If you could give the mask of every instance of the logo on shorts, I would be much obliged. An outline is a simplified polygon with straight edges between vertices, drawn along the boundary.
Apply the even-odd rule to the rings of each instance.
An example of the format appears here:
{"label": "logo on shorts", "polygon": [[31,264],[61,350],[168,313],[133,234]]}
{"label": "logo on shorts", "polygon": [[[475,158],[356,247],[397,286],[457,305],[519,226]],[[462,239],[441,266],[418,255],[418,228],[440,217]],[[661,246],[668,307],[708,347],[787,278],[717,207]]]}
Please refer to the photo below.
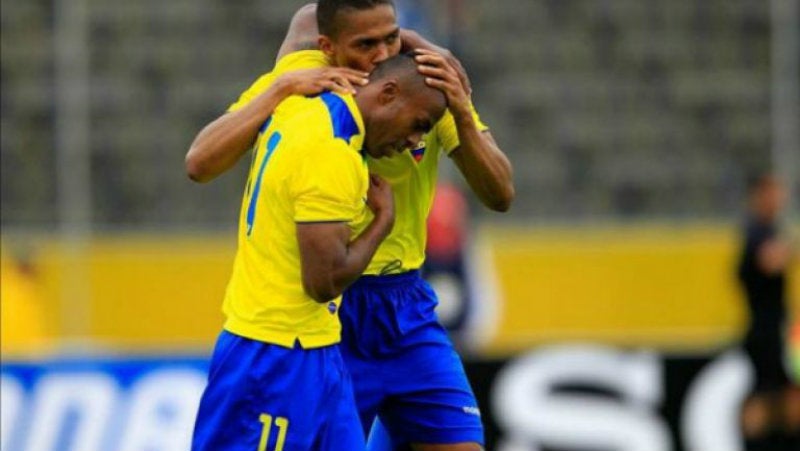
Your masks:
{"label": "logo on shorts", "polygon": [[328,310],[331,314],[335,314],[337,309],[337,306],[335,302],[332,301],[328,303]]}
{"label": "logo on shorts", "polygon": [[462,410],[467,414],[474,415],[479,417],[481,416],[480,409],[477,407],[464,406],[466,407],[462,407]]}

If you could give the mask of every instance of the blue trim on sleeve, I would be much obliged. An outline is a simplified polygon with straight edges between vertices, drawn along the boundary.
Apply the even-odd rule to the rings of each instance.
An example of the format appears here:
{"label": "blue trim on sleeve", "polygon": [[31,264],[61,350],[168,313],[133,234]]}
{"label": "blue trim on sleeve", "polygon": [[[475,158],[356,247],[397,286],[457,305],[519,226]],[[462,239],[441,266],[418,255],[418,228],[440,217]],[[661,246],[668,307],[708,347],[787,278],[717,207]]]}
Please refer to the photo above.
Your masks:
{"label": "blue trim on sleeve", "polygon": [[331,118],[334,134],[334,138],[340,138],[349,144],[352,137],[360,133],[358,125],[356,121],[344,100],[340,97],[330,92],[325,92],[319,95],[327,107]]}

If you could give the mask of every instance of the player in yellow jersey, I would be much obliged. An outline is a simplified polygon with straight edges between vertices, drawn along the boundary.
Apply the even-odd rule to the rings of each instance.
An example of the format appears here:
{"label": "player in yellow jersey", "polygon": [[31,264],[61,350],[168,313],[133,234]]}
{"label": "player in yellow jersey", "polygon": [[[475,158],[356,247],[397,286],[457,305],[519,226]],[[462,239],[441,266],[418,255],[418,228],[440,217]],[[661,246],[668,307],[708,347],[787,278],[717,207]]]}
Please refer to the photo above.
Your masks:
{"label": "player in yellow jersey", "polygon": [[237,255],[223,305],[226,320],[211,361],[208,384],[201,400],[193,437],[192,451],[321,451],[362,450],[365,445],[349,376],[339,353],[340,327],[337,315],[342,291],[362,274],[381,241],[387,236],[394,222],[393,199],[388,183],[369,175],[365,159],[390,156],[411,143],[418,142],[446,110],[445,95],[426,85],[411,56],[399,55],[382,63],[371,75],[371,81],[354,95],[339,95],[327,91],[312,97],[293,96],[283,101],[259,129],[240,214]]}
{"label": "player in yellow jersey", "polygon": [[[425,50],[417,59],[429,85],[440,88],[448,98],[448,113],[423,140],[395,157],[381,160],[367,159],[371,170],[391,181],[398,216],[394,228],[379,248],[363,277],[346,291],[341,313],[343,324],[343,353],[353,377],[363,427],[368,430],[376,414],[382,418],[395,443],[411,443],[419,450],[455,451],[480,449],[483,439],[479,411],[458,357],[435,317],[435,294],[417,273],[424,259],[426,219],[432,202],[441,155],[452,159],[480,200],[492,210],[507,211],[514,195],[510,163],[472,109],[467,81],[459,76],[458,65],[446,56]],[[297,68],[322,67],[327,65],[346,66],[367,72],[405,46],[435,49],[412,32],[398,28],[391,0],[321,0],[318,5],[305,6],[296,14],[278,56],[280,73]],[[239,109],[222,116],[199,134],[187,156],[187,166],[206,169],[195,175],[197,180],[208,180],[220,172],[212,162],[229,157],[234,161],[250,148],[254,131],[243,114],[230,121]],[[269,75],[258,80],[241,98],[255,102],[270,96]],[[307,50],[318,46],[322,51]],[[212,132],[216,139],[206,139]]]}

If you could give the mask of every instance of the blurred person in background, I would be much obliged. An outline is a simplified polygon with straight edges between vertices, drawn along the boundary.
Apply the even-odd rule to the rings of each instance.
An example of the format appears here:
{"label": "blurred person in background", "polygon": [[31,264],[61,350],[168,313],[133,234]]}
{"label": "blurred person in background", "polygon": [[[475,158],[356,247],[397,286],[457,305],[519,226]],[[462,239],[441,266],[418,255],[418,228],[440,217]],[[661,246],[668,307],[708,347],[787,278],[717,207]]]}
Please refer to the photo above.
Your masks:
{"label": "blurred person in background", "polygon": [[454,183],[443,181],[438,184],[431,211],[428,217],[427,228],[426,258],[423,267],[423,275],[436,290],[439,300],[437,311],[440,321],[450,334],[457,347],[463,347],[461,334],[467,318],[470,313],[470,295],[467,277],[466,251],[469,216],[468,202],[462,190]]}
{"label": "blurred person in background", "polygon": [[745,336],[743,346],[752,362],[755,372],[755,385],[742,410],[742,423],[747,451],[787,451],[800,449],[800,389],[788,378],[785,364],[787,357],[785,350],[787,321],[787,270],[795,255],[792,242],[782,233],[779,224],[780,215],[786,202],[786,191],[780,180],[773,174],[763,172],[748,182],[748,216],[743,233],[743,243],[738,272],[750,315],[749,327]]}
{"label": "blurred person in background", "polygon": [[[449,155],[479,199],[492,210],[507,211],[514,196],[511,165],[473,109],[468,81],[461,65],[449,53],[423,40],[416,33],[398,28],[392,0],[323,0],[317,5],[305,5],[294,17],[278,56],[279,63],[292,57],[294,68],[345,66],[370,73],[377,64],[405,49],[418,51],[417,61],[430,86],[445,91],[449,112],[417,143],[404,143],[406,149],[396,157],[381,160],[367,159],[370,170],[390,181],[394,193],[398,219],[389,237],[384,241],[362,277],[345,292],[340,316],[343,324],[343,354],[353,378],[364,430],[368,432],[377,413],[384,419],[395,443],[414,443],[415,449],[460,451],[481,449],[483,430],[476,401],[460,359],[435,315],[436,295],[420,275],[426,238],[426,221],[433,199],[440,158]],[[250,148],[259,126],[271,113],[265,108],[251,107],[246,114],[227,113],[201,131],[187,155],[187,167],[197,169],[192,178],[199,181],[210,180],[231,166]],[[270,82],[262,78],[243,95],[258,103],[265,95]]]}

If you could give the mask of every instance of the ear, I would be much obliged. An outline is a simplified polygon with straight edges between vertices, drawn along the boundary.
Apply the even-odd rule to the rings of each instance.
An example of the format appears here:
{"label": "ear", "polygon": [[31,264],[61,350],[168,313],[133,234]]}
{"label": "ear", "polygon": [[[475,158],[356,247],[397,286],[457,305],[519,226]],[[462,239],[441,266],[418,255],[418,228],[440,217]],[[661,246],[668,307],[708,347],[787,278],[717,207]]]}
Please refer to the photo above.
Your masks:
{"label": "ear", "polygon": [[319,49],[329,57],[332,57],[334,53],[334,46],[333,42],[329,37],[321,34],[318,38],[318,45]]}
{"label": "ear", "polygon": [[378,98],[380,105],[386,105],[391,103],[396,100],[399,94],[399,87],[398,83],[396,79],[387,79],[381,82],[381,90]]}

